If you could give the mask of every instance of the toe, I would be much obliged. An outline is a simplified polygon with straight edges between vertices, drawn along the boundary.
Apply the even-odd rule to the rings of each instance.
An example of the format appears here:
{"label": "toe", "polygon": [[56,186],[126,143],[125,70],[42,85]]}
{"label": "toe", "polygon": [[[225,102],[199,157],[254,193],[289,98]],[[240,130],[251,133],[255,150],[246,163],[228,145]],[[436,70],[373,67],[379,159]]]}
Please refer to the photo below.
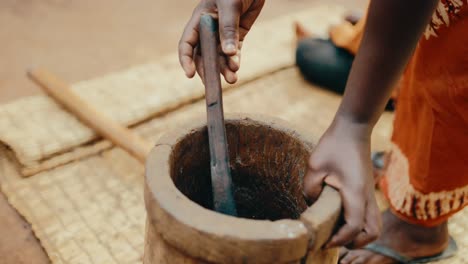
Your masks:
{"label": "toe", "polygon": [[339,258],[340,260],[344,258],[347,254],[349,251],[349,250],[344,247],[341,247],[339,253]]}
{"label": "toe", "polygon": [[354,259],[351,263],[352,264],[364,264],[366,263],[366,259],[362,257],[358,257]]}
{"label": "toe", "polygon": [[364,263],[375,264],[398,264],[399,262],[395,260],[385,256],[378,254],[372,253],[374,252],[369,252],[367,259],[369,259]]}
{"label": "toe", "polygon": [[[373,253],[369,251],[365,250],[353,250],[353,261],[349,264],[368,264],[373,263],[375,262],[370,262],[370,260],[372,256]],[[379,264],[381,264],[380,262]]]}
{"label": "toe", "polygon": [[389,258],[375,253],[364,249],[360,249],[356,250],[352,250],[348,251],[340,261],[339,263],[342,264],[391,264],[398,263],[394,260]]}
{"label": "toe", "polygon": [[353,261],[359,256],[353,253],[355,252],[351,251],[348,251],[340,261],[339,264],[349,264],[353,263]]}

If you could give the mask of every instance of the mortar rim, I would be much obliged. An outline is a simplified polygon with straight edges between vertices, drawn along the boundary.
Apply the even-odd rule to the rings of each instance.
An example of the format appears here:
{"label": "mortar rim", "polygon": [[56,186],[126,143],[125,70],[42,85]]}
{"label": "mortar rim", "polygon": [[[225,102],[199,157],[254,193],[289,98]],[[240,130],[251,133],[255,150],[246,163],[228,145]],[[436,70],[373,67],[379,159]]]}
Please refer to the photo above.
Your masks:
{"label": "mortar rim", "polygon": [[[315,219],[311,218],[310,209],[316,206],[309,207],[298,220],[284,219],[275,221],[240,218],[224,215],[205,208],[192,201],[178,190],[171,177],[169,164],[172,147],[189,134],[199,130],[206,126],[206,116],[194,120],[185,126],[170,131],[162,136],[149,155],[147,162],[145,180],[145,202],[150,223],[154,225],[163,238],[173,246],[191,255],[215,262],[233,263],[233,256],[239,257],[239,263],[245,256],[250,257],[257,252],[262,252],[262,263],[269,263],[277,261],[292,261],[300,259],[306,255],[309,245],[313,245],[320,225]],[[280,119],[261,115],[243,114],[226,114],[226,122],[248,122],[260,125],[265,125],[293,137],[303,143],[305,147],[311,150],[313,145],[311,137]],[[329,210],[328,214],[336,214],[338,209],[324,206],[322,201],[321,210]],[[207,240],[211,246],[209,251],[206,246]],[[204,243],[193,243],[192,240],[199,241],[204,241]],[[233,254],[225,254],[221,252],[230,252]],[[184,234],[182,239],[180,233]]]}

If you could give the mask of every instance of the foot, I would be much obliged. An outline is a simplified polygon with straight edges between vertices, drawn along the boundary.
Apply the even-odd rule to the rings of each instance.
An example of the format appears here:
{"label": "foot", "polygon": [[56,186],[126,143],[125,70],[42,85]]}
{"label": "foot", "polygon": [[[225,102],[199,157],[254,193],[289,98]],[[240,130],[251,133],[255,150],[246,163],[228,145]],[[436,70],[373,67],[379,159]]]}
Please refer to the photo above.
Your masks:
{"label": "foot", "polygon": [[[431,256],[439,254],[448,246],[449,240],[448,228],[446,222],[436,227],[426,227],[410,224],[401,220],[389,210],[382,214],[383,224],[383,228],[381,236],[375,243],[386,246],[403,255],[413,258],[417,258]],[[344,249],[341,253],[340,264],[389,264],[398,263],[393,259],[383,256],[365,249],[349,250]]]}
{"label": "foot", "polygon": [[297,43],[302,40],[306,38],[312,37],[314,35],[308,31],[303,25],[298,22],[295,22],[294,25],[295,29],[296,43]]}

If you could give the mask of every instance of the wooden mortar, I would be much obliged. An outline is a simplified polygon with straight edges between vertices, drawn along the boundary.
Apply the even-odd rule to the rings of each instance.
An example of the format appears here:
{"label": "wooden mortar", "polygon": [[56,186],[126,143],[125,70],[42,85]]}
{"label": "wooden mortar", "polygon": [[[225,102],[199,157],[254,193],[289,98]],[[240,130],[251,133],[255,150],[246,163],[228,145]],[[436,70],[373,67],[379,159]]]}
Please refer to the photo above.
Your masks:
{"label": "wooden mortar", "polygon": [[206,119],[195,120],[186,127],[169,132],[159,140],[147,159],[145,183],[145,200],[147,215],[144,264],[185,263],[195,264],[208,263],[297,263],[324,264],[337,262],[338,254],[337,249],[321,250],[322,246],[332,233],[341,212],[341,201],[338,193],[330,187],[326,187],[317,201],[309,208],[303,198],[302,183],[312,145],[310,137],[291,128],[286,122],[268,117],[236,114],[225,116],[231,170],[238,213],[238,217],[227,216],[213,211],[210,174],[210,159],[206,123]]}

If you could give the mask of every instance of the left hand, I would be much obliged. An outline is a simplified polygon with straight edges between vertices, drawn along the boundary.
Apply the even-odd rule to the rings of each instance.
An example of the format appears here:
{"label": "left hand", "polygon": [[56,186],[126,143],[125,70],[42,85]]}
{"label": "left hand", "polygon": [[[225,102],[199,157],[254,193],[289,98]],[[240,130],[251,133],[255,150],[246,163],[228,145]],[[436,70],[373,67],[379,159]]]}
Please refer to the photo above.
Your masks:
{"label": "left hand", "polygon": [[367,125],[357,124],[342,118],[337,118],[321,138],[310,157],[308,170],[304,179],[304,190],[309,199],[316,200],[322,191],[324,182],[338,190],[341,196],[344,209],[344,223],[329,241],[326,247],[346,246],[352,248],[361,247],[377,238],[381,230],[380,214],[374,194],[374,182],[370,157],[370,129]]}

